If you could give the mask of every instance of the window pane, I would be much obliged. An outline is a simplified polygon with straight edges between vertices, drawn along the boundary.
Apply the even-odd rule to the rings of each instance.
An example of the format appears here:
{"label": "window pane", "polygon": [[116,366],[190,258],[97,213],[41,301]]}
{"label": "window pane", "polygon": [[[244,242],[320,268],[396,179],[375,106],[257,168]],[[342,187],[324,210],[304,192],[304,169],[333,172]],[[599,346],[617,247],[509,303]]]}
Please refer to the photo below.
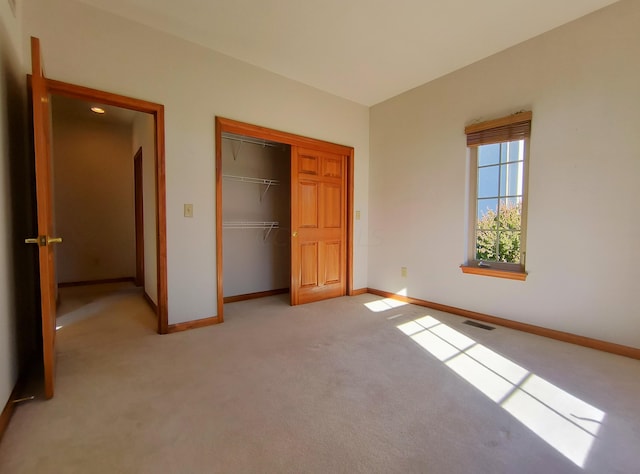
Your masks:
{"label": "window pane", "polygon": [[477,228],[496,228],[496,223],[494,222],[497,216],[498,208],[498,199],[495,198],[491,199],[479,199],[477,202]]}
{"label": "window pane", "polygon": [[522,208],[520,198],[510,198],[500,200],[499,217],[499,229],[504,230],[521,230],[521,224]]}
{"label": "window pane", "polygon": [[501,169],[500,174],[500,196],[507,196],[522,195],[523,165],[522,161],[517,163],[499,165]]}
{"label": "window pane", "polygon": [[522,202],[522,196],[520,196],[516,197],[504,198],[500,200],[501,204],[501,206],[510,206],[512,207],[517,206],[521,206]]}
{"label": "window pane", "polygon": [[500,162],[506,162],[508,157],[508,143],[506,142],[504,143],[500,143]]}
{"label": "window pane", "polygon": [[478,198],[497,197],[499,189],[498,182],[499,166],[490,166],[490,167],[478,169]]}
{"label": "window pane", "polygon": [[520,242],[521,232],[501,231],[498,236],[498,257],[496,261],[508,263],[520,263]]}
{"label": "window pane", "polygon": [[500,144],[491,144],[489,145],[483,145],[478,147],[478,166],[484,166],[494,164],[498,164],[500,159]]}
{"label": "window pane", "polygon": [[476,232],[476,260],[491,261],[497,261],[497,231],[481,230]]}
{"label": "window pane", "polygon": [[517,141],[508,142],[503,144],[502,151],[501,162],[510,162],[523,160],[524,158],[523,152],[524,148],[524,140],[515,140]]}

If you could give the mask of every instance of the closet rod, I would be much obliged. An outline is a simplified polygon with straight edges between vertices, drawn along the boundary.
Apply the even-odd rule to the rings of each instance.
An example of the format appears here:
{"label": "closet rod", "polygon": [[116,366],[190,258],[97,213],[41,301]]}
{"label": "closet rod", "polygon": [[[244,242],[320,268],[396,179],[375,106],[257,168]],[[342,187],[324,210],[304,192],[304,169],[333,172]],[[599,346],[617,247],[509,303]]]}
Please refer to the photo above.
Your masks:
{"label": "closet rod", "polygon": [[242,143],[246,143],[258,145],[264,147],[284,148],[284,145],[279,143],[271,142],[264,140],[251,137],[239,136],[223,133],[222,138]]}

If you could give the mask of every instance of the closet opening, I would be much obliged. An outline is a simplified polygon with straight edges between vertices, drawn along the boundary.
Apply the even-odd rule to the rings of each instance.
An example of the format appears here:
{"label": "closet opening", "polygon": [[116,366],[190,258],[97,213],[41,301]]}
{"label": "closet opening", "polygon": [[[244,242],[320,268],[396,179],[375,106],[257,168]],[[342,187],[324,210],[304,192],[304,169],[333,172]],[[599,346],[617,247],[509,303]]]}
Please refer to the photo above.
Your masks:
{"label": "closet opening", "polygon": [[289,292],[289,304],[296,305],[352,294],[353,228],[353,176],[354,148],[223,118],[215,117],[216,161],[216,222],[217,322],[224,322],[224,304],[237,301]]}
{"label": "closet opening", "polygon": [[289,292],[291,275],[290,218],[290,161],[291,145],[230,133],[222,133],[222,193],[223,263],[224,284],[223,303],[229,303]]}

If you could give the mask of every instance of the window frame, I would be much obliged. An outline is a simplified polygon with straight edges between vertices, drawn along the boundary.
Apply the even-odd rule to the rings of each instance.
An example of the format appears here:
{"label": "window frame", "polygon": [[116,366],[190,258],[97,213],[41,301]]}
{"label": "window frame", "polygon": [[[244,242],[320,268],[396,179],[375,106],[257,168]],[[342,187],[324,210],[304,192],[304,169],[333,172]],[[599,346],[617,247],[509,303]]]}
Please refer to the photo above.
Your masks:
{"label": "window frame", "polygon": [[[527,217],[528,213],[528,187],[530,148],[530,134],[528,128],[524,135],[512,137],[508,136],[504,139],[492,140],[488,143],[476,143],[467,146],[469,180],[468,185],[467,230],[466,261],[460,267],[463,273],[525,281],[528,274],[526,270]],[[522,206],[520,232],[520,263],[488,262],[483,265],[476,258],[476,239],[478,208],[478,150],[479,146],[495,143],[505,143],[524,139],[523,148]],[[487,131],[491,132],[509,125],[528,121],[530,127],[532,112],[522,112],[507,117],[468,126],[464,130],[469,138],[470,133]]]}

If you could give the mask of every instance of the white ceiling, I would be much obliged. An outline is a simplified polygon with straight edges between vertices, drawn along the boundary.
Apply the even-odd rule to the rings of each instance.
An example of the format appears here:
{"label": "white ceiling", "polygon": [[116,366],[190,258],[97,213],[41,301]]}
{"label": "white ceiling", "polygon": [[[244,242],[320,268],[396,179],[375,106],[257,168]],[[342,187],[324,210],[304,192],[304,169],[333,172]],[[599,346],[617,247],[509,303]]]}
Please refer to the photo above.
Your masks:
{"label": "white ceiling", "polygon": [[[135,117],[142,113],[122,108],[110,106],[94,102],[89,102],[79,99],[71,98],[59,95],[52,95],[51,99],[53,116],[55,121],[76,120],[92,121],[98,123],[132,125]],[[106,111],[102,115],[94,113],[90,110],[92,106],[97,106]]]}
{"label": "white ceiling", "polygon": [[175,35],[268,70],[364,105],[373,105],[610,4],[615,0],[209,0],[79,0],[85,3]]}

